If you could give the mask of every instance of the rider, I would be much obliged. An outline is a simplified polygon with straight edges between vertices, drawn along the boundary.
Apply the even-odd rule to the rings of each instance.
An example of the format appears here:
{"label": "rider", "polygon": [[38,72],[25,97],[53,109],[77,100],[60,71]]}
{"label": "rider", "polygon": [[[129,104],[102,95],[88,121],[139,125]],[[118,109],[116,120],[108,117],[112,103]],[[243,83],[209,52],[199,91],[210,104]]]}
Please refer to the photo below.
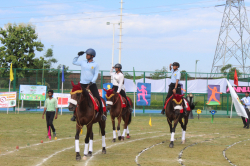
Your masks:
{"label": "rider", "polygon": [[[130,105],[130,103],[127,98],[126,95],[125,91],[124,90],[124,76],[121,70],[122,69],[122,65],[118,63],[119,64],[117,64],[113,67],[112,67],[110,71],[110,75],[113,76],[113,88],[112,88],[116,93],[120,93],[122,97],[124,97],[127,101],[129,108],[129,110],[132,112],[133,111]],[[113,73],[113,69],[115,68],[116,73]]]}
{"label": "rider", "polygon": [[[172,93],[176,94],[176,93],[180,95],[181,95],[181,85],[179,83],[179,79],[180,81],[181,74],[179,70],[180,64],[178,62],[174,62],[172,65],[171,63],[169,67],[172,74],[171,77],[171,84],[169,86],[168,94],[165,101],[168,101],[166,100],[174,94]],[[165,109],[163,107],[161,114],[164,114],[165,113]],[[171,66],[173,66],[173,70],[172,68]]]}
{"label": "rider", "polygon": [[[90,48],[86,52],[86,59],[88,60],[80,61],[82,62],[77,61],[79,57],[85,53],[85,52],[82,51],[78,53],[78,57],[75,57],[73,61],[73,64],[79,66],[81,66],[81,81],[80,81],[82,89],[85,88],[87,88],[89,85],[89,88],[92,93],[94,97],[96,97],[99,102],[100,106],[99,111],[102,115],[102,120],[104,121],[106,120],[106,116],[103,113],[103,109],[101,99],[96,85],[96,81],[98,77],[99,70],[99,66],[98,65],[93,59],[96,55],[96,54],[95,50]],[[73,121],[77,120],[74,114],[73,117],[70,119]]]}

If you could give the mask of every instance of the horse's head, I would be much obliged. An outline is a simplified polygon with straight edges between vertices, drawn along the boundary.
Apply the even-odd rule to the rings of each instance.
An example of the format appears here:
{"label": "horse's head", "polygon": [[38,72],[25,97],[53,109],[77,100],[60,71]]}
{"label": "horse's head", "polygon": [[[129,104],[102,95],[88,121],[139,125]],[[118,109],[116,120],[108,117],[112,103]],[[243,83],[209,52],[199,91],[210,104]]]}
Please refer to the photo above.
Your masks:
{"label": "horse's head", "polygon": [[175,94],[172,96],[174,96],[172,100],[172,103],[175,114],[179,114],[180,112],[183,108],[182,101],[183,103],[183,97],[184,95]]}
{"label": "horse's head", "polygon": [[71,99],[69,99],[69,111],[74,111],[76,108],[78,104],[78,102],[80,99],[82,92],[81,86],[79,82],[76,86],[73,82],[74,81],[71,81],[72,87],[73,87],[70,93],[71,95]]}
{"label": "horse's head", "polygon": [[107,109],[110,110],[110,109],[113,104],[113,102],[115,94],[113,89],[109,89],[109,90],[104,89],[105,93],[106,91],[106,96],[105,96],[107,100],[106,105],[107,103]]}

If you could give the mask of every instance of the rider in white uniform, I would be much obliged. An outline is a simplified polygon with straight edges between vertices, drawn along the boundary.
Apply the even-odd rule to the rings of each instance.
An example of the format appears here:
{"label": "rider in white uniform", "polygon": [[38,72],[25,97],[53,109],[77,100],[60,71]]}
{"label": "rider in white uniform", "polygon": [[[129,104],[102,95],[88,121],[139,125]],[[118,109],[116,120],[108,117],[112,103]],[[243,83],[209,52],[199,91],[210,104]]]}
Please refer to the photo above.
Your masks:
{"label": "rider in white uniform", "polygon": [[[124,85],[124,76],[121,70],[122,69],[122,65],[120,64],[116,64],[110,71],[110,75],[113,76],[113,88],[112,88],[116,93],[120,93],[122,97],[124,97],[127,101],[129,108],[131,112],[133,111],[128,100],[126,96]],[[116,72],[114,73],[113,74],[113,70],[115,67]]]}

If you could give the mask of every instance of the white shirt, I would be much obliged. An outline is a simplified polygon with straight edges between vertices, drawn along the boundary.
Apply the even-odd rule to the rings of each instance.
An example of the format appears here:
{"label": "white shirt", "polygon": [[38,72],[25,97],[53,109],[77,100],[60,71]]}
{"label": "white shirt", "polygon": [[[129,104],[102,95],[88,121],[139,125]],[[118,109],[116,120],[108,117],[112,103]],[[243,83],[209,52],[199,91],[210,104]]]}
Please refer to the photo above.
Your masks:
{"label": "white shirt", "polygon": [[113,84],[114,86],[118,86],[118,89],[117,91],[119,94],[122,88],[124,91],[123,81],[124,83],[124,75],[121,73],[115,73],[117,72],[113,73],[113,69],[110,70],[110,75],[113,76]]}

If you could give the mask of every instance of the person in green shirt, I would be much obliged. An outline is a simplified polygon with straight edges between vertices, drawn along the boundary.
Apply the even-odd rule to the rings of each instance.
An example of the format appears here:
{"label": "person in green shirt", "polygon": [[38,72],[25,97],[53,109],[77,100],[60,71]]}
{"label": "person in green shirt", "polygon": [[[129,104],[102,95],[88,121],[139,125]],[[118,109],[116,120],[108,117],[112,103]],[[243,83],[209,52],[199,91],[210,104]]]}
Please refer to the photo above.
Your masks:
{"label": "person in green shirt", "polygon": [[[49,131],[49,125],[50,127],[51,128],[53,133],[53,137],[57,136],[56,135],[56,133],[53,123],[54,116],[56,120],[57,119],[58,111],[57,99],[52,97],[53,95],[53,90],[49,90],[48,93],[49,99],[48,97],[45,101],[44,111],[42,117],[42,119],[44,119],[44,115],[46,111],[46,117],[47,127],[47,131]],[[56,113],[55,111],[56,109]]]}

